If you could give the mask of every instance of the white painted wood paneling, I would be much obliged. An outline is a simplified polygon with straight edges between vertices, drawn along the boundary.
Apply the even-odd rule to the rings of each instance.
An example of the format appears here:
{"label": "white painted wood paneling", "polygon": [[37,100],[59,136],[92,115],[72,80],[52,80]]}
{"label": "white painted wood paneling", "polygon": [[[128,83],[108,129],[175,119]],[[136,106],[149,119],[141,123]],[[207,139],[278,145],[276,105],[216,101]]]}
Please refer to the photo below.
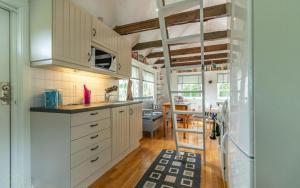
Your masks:
{"label": "white painted wood paneling", "polygon": [[[10,122],[10,105],[3,105],[0,100],[0,139],[1,137],[0,146],[0,188],[10,188]],[[0,30],[0,65],[1,69],[0,70],[0,82],[10,82],[10,61],[9,57],[10,49],[10,40],[9,42],[10,34],[9,27],[10,23],[9,18],[10,20],[9,12],[5,10],[0,8],[0,21],[1,25]]]}

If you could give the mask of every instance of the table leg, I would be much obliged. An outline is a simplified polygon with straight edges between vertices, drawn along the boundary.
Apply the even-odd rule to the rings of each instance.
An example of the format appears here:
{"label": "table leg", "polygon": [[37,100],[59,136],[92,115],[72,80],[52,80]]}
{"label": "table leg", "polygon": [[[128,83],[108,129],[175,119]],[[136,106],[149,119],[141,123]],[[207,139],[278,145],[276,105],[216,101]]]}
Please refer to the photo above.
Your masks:
{"label": "table leg", "polygon": [[163,109],[163,124],[164,134],[164,138],[166,135],[166,110],[164,106]]}
{"label": "table leg", "polygon": [[210,138],[211,139],[215,140],[216,138],[216,123],[214,118],[213,123],[213,127]]}

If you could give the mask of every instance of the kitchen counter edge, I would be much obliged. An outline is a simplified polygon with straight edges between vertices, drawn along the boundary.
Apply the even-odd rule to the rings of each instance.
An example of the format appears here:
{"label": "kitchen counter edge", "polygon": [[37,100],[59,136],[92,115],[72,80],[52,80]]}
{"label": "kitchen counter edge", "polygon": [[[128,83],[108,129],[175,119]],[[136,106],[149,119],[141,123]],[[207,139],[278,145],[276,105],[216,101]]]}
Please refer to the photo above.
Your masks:
{"label": "kitchen counter edge", "polygon": [[71,114],[85,112],[96,110],[106,109],[109,108],[113,108],[118,107],[125,106],[142,103],[142,101],[130,101],[126,102],[118,103],[113,103],[107,104],[99,103],[88,105],[70,105],[57,108],[53,108],[37,107],[31,107],[30,110],[32,112],[39,112],[58,113],[62,113]]}

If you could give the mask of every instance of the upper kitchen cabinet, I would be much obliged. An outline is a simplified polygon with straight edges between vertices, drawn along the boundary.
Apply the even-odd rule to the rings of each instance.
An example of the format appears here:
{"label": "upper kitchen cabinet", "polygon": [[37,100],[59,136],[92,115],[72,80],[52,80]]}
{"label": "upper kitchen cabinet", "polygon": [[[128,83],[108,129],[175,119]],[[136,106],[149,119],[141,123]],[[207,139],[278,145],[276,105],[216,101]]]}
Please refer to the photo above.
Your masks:
{"label": "upper kitchen cabinet", "polygon": [[71,68],[90,67],[91,49],[91,40],[92,16],[68,0],[30,0],[30,29],[31,51],[31,61],[33,66],[39,66],[56,65]]}
{"label": "upper kitchen cabinet", "polygon": [[132,53],[131,46],[130,44],[124,37],[120,36],[118,40],[118,74],[122,75],[126,77],[130,77],[131,75],[131,71]]}
{"label": "upper kitchen cabinet", "polygon": [[93,18],[92,29],[92,45],[99,48],[117,53],[118,51],[117,42],[118,44],[118,39],[119,35],[113,30],[95,17]]}

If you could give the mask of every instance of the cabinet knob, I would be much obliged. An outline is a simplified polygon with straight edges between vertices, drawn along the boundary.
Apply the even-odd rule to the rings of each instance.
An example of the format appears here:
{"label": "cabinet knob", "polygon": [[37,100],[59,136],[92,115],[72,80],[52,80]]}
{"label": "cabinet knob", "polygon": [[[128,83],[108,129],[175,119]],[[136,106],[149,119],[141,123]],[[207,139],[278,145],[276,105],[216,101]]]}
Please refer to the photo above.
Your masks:
{"label": "cabinet knob", "polygon": [[97,33],[96,29],[94,28],[92,28],[92,36],[95,37]]}
{"label": "cabinet knob", "polygon": [[119,113],[123,113],[124,111],[125,110],[120,110]]}

